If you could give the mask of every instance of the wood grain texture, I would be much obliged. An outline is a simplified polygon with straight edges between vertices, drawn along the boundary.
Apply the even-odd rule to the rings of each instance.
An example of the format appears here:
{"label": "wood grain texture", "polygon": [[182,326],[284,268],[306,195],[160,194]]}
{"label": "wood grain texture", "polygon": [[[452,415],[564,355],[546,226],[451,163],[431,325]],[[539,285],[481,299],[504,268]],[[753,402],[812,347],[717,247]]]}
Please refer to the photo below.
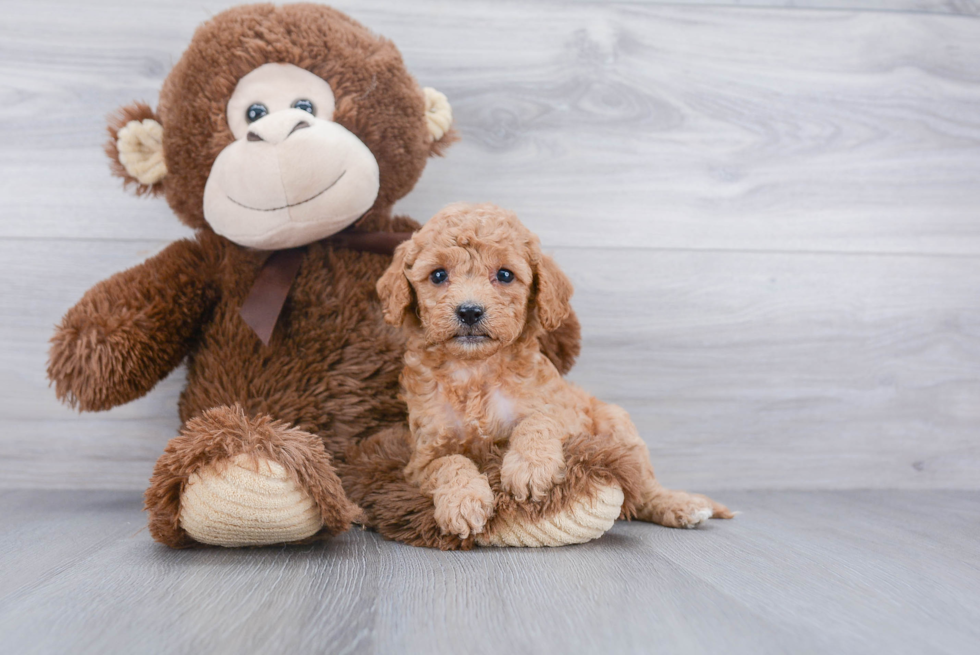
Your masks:
{"label": "wood grain texture", "polygon": [[[335,4],[397,43],[418,80],[448,93],[464,140],[430,168],[400,209],[422,220],[452,200],[489,200],[516,209],[577,283],[576,305],[585,327],[585,350],[572,378],[598,395],[629,409],[652,449],[660,476],[669,484],[702,488],[980,488],[980,72],[979,3],[962,0],[747,0],[743,2],[472,2],[370,0]],[[199,22],[231,3],[43,0],[6,6],[0,28],[0,289],[0,487],[141,489],[165,443],[177,431],[176,400],[184,377],[179,371],[140,401],[107,413],[79,416],[58,405],[44,378],[47,341],[55,322],[94,282],[142,260],[185,231],[163,201],[130,198],[109,175],[102,149],[105,114],[137,97],[151,101]]]}
{"label": "wood grain texture", "polygon": [[[876,12],[931,13],[973,16],[980,15],[980,1],[976,0],[624,0],[632,3],[689,6],[730,7],[749,8],[762,8],[840,10]],[[595,0],[569,0],[573,2],[595,3]]]}
{"label": "wood grain texture", "polygon": [[[980,200],[980,126],[980,29],[974,19],[950,15],[794,10],[741,7],[527,3],[448,3],[434,2],[338,4],[400,45],[409,66],[422,83],[442,89],[451,98],[463,140],[447,159],[434,161],[421,185],[400,207],[423,219],[451,200],[494,200],[536,220],[544,240],[555,245],[894,252],[980,253],[974,210]],[[153,101],[163,78],[206,12],[194,3],[121,5],[105,1],[85,6],[53,4],[56,20],[33,4],[18,6],[3,28],[5,102],[0,107],[0,127],[7,136],[0,169],[10,200],[1,235],[169,239],[183,232],[162,202],[140,202],[113,191],[119,184],[107,178],[101,153],[105,114],[137,97]],[[56,164],[63,193],[49,193],[50,166]],[[45,106],[47,117],[38,121],[36,107]]]}
{"label": "wood grain texture", "polygon": [[[976,438],[980,410],[980,307],[977,303],[980,260],[973,258],[582,249],[555,249],[554,255],[576,284],[575,305],[582,317],[585,349],[571,378],[601,398],[627,407],[650,446],[661,478],[670,485],[697,488],[977,488],[980,448]],[[39,241],[0,246],[0,258],[7,263],[0,282],[10,292],[0,309],[0,341],[10,349],[0,369],[0,486],[141,489],[164,445],[179,427],[175,405],[184,376],[178,371],[144,399],[107,413],[78,415],[57,403],[45,382],[46,338],[59,314],[98,279],[142,260],[155,250],[152,242]]]}
{"label": "wood grain texture", "polygon": [[4,585],[0,597],[0,633],[9,652],[178,652],[485,653],[801,653],[972,653],[980,636],[980,556],[975,546],[980,533],[980,495],[975,492],[730,492],[722,499],[743,512],[734,520],[693,531],[671,530],[642,523],[620,523],[599,542],[553,550],[484,550],[452,554],[385,543],[375,533],[354,531],[323,545],[292,548],[172,551],[152,542],[140,526],[139,494],[120,492],[34,492],[0,493]]}

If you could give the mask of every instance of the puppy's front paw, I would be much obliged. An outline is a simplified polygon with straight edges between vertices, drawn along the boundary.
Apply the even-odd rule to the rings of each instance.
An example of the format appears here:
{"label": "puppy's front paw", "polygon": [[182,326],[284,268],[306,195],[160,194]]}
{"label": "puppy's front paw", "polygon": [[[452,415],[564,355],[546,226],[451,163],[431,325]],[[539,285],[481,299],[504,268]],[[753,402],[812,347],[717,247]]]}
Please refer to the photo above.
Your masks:
{"label": "puppy's front paw", "polygon": [[564,478],[565,470],[564,457],[561,444],[555,440],[532,450],[511,448],[505,455],[501,467],[501,483],[503,490],[519,501],[530,499],[535,502],[543,500],[551,489]]}
{"label": "puppy's front paw", "polygon": [[494,496],[486,476],[482,475],[461,487],[439,489],[433,495],[436,522],[444,533],[451,533],[465,539],[472,533],[477,534],[483,532],[487,522],[493,514],[494,506]]}

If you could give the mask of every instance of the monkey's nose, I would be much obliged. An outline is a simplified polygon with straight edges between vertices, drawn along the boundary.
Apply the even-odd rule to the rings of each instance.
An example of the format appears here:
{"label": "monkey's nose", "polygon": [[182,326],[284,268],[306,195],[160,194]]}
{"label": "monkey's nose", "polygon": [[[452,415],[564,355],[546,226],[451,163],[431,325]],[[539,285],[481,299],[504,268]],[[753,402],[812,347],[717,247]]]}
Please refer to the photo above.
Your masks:
{"label": "monkey's nose", "polygon": [[269,115],[255,122],[246,134],[246,140],[250,142],[267,142],[274,145],[282,142],[300,130],[311,127],[311,123],[307,120],[295,116],[295,110],[289,110],[294,116],[282,115],[278,112]]}
{"label": "monkey's nose", "polygon": [[483,307],[475,304],[466,304],[456,307],[456,314],[461,322],[468,326],[472,326],[481,320],[484,313]]}
{"label": "monkey's nose", "polygon": [[300,129],[309,128],[310,124],[304,120],[297,122],[296,124],[290,131],[286,138],[287,138]]}

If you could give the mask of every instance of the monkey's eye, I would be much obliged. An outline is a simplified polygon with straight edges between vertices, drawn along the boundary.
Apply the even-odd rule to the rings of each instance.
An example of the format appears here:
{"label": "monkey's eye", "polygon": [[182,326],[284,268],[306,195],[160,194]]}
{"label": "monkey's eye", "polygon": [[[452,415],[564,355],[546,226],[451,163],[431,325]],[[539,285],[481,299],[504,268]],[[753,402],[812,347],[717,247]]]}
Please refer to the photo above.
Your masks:
{"label": "monkey's eye", "polygon": [[502,268],[497,271],[496,278],[500,283],[508,284],[512,282],[515,278],[514,274],[509,269]]}
{"label": "monkey's eye", "polygon": [[246,120],[250,123],[260,119],[268,114],[268,110],[266,106],[260,103],[254,103],[246,110]]}
{"label": "monkey's eye", "polygon": [[315,111],[313,103],[307,99],[297,99],[292,105],[292,107],[308,112],[312,115]]}
{"label": "monkey's eye", "polygon": [[438,285],[444,283],[448,278],[448,272],[444,269],[437,269],[430,274],[429,278],[432,283]]}

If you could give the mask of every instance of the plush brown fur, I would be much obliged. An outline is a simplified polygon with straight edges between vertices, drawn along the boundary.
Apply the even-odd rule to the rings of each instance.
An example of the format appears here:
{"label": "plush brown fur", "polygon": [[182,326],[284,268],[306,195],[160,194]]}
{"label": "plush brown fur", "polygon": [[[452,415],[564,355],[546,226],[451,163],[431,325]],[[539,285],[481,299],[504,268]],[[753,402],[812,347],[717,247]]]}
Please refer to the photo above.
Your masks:
{"label": "plush brown fur", "polygon": [[[338,465],[338,470],[345,483],[345,489],[351,498],[370,518],[370,526],[387,538],[418,546],[437,548],[442,550],[471,549],[475,545],[473,536],[464,539],[452,534],[444,534],[435,520],[432,499],[419,492],[419,488],[405,479],[403,471],[411,454],[407,426],[401,425],[378,432],[351,449],[346,459]],[[371,476],[364,475],[369,471]]]}
{"label": "plush brown fur", "polygon": [[331,8],[312,4],[275,5],[262,4],[237,7],[222,13],[198,28],[190,45],[167,78],[160,94],[158,113],[164,126],[164,152],[169,175],[162,181],[170,206],[187,225],[196,228],[207,227],[203,214],[203,193],[208,171],[219,153],[234,140],[225,116],[226,105],[239,79],[260,65],[271,62],[294,64],[328,81],[337,99],[333,120],[349,130],[368,146],[379,164],[382,186],[372,210],[358,224],[364,230],[385,230],[392,205],[411,190],[421,174],[428,156],[441,153],[457,136],[451,131],[433,143],[425,126],[424,97],[419,84],[406,70],[399,52],[392,42],[377,36],[349,17]]}
{"label": "plush brown fur", "polygon": [[[376,433],[353,449],[345,464],[337,465],[350,498],[371,517],[371,526],[387,538],[416,545],[448,550],[473,548],[475,541],[473,533],[464,539],[455,534],[443,532],[435,519],[431,498],[420,494],[417,486],[406,480],[403,472],[410,460],[412,449],[409,431],[403,425]],[[495,492],[495,515],[484,530],[484,535],[492,537],[501,525],[507,525],[509,517],[516,516],[525,522],[535,522],[567,511],[571,503],[584,498],[594,499],[600,488],[615,483],[622,485],[625,498],[621,518],[627,519],[635,516],[641,490],[639,486],[642,476],[635,459],[625,456],[623,450],[613,443],[598,441],[588,435],[576,435],[566,440],[563,445],[568,472],[563,481],[553,488],[545,500],[538,503],[519,502],[501,490],[499,469],[504,453],[499,446],[491,442],[467,442],[463,454],[481,463],[481,468]],[[349,472],[353,469],[373,471],[376,481]]]}
{"label": "plush brown fur", "polygon": [[[422,89],[407,72],[395,47],[340,13],[319,5],[256,5],[229,9],[202,26],[165,82],[156,115],[163,126],[167,177],[152,187],[138,187],[138,193],[162,193],[182,221],[198,230],[195,238],[176,242],[154,257],[95,286],[65,316],[52,338],[48,371],[58,397],[84,411],[102,411],[142,396],[184,360],[189,370],[179,405],[183,428],[157,466],[146,500],[155,539],[174,547],[193,544],[179,526],[179,496],[188,475],[201,466],[243,453],[277,460],[311,491],[332,533],[343,528],[351,517],[350,503],[331,477],[331,467],[340,468],[344,487],[369,501],[366,520],[393,538],[422,545],[465,547],[432,538],[432,501],[404,482],[374,450],[358,455],[356,444],[378,433],[405,425],[405,406],[396,398],[405,338],[384,324],[374,285],[392,258],[338,247],[329,239],[309,245],[268,347],[264,346],[237,313],[268,253],[243,248],[212,232],[203,219],[202,194],[214,158],[232,139],[225,117],[225,105],[239,77],[266,62],[290,62],[329,80],[337,99],[336,119],[369,146],[381,169],[381,187],[375,206],[350,229],[354,231],[411,231],[418,224],[391,214],[392,205],[414,186],[429,155],[438,153],[456,137],[451,132],[434,142],[426,131]],[[543,345],[560,369],[567,371],[578,351],[578,323],[571,316]],[[155,116],[146,104],[124,109],[109,128],[112,136],[125,121]],[[113,143],[108,148],[115,172],[126,178]],[[307,435],[319,437],[324,450],[315,449]],[[403,528],[388,528],[401,515]]]}
{"label": "plush brown fur", "polygon": [[240,406],[211,408],[185,424],[180,435],[169,442],[162,457],[156,463],[152,484],[145,494],[146,508],[150,514],[149,530],[154,539],[175,547],[194,545],[178,523],[180,497],[192,473],[209,462],[225,462],[240,454],[277,461],[300,484],[309,491],[320,512],[324,527],[318,537],[327,537],[348,530],[352,521],[360,517],[360,509],[345,499],[342,484],[331,464],[331,459],[318,437],[265,416],[247,417]]}
{"label": "plush brown fur", "polygon": [[[446,207],[397,250],[392,265],[377,284],[387,321],[405,328],[408,340],[401,385],[408,408],[412,451],[404,475],[434,500],[436,522],[444,532],[464,538],[484,531],[494,511],[494,495],[486,468],[490,451],[505,450],[499,465],[499,489],[515,501],[543,502],[568,473],[564,444],[570,437],[591,438],[618,458],[632,463],[640,496],[629,501],[638,518],[673,527],[691,527],[710,517],[731,518],[728,509],[704,497],[662,489],[655,477],[646,446],[624,409],[600,401],[563,379],[552,363],[541,354],[538,337],[543,331],[557,327],[570,312],[571,284],[552,259],[542,253],[537,239],[513,215],[492,205],[459,205]],[[476,323],[466,323],[458,313],[465,306],[479,307],[482,313]]]}
{"label": "plush brown fur", "polygon": [[83,411],[101,411],[143,396],[183,360],[208,310],[217,300],[217,291],[200,272],[208,270],[208,253],[198,241],[183,240],[173,244],[160,254],[141,265],[101,282],[87,292],[75,307],[66,314],[52,338],[48,375],[53,382],[58,398]]}

